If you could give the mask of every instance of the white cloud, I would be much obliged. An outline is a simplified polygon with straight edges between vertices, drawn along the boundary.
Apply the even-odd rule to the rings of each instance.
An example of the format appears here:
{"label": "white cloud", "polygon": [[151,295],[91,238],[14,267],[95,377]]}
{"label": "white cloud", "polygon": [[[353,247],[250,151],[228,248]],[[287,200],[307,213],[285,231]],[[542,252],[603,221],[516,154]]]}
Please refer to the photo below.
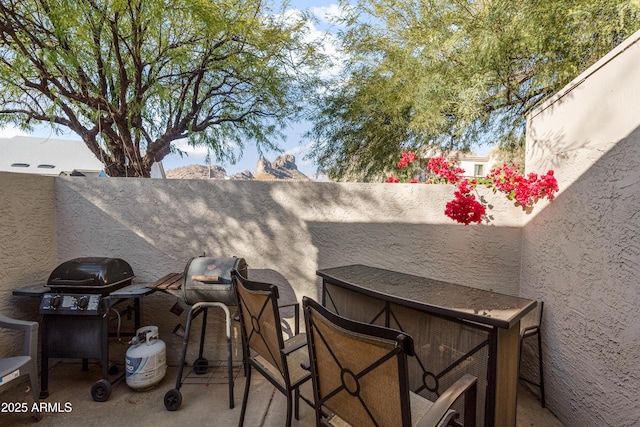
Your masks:
{"label": "white cloud", "polygon": [[316,169],[315,164],[313,160],[309,160],[304,158],[310,150],[313,142],[309,142],[304,145],[297,145],[286,150],[284,154],[291,154],[295,156],[295,161],[298,168],[300,170],[304,173],[313,173]]}
{"label": "white cloud", "polygon": [[[307,32],[304,39],[306,43],[319,43],[321,52],[331,58],[332,66],[322,71],[321,76],[324,78],[329,78],[337,75],[342,68],[343,58],[337,48],[338,44],[338,40],[333,31],[335,27],[331,22],[332,17],[340,15],[340,7],[336,4],[331,4],[327,6],[313,7],[309,8],[312,14],[317,18],[319,22],[307,21]],[[292,22],[300,18],[300,9],[289,9],[280,16],[286,22]]]}
{"label": "white cloud", "polygon": [[290,154],[296,156],[296,160],[299,156],[306,154],[308,150],[308,146],[297,145],[286,150],[284,154]]}
{"label": "white cloud", "polygon": [[34,126],[32,131],[28,132],[12,125],[8,125],[3,128],[0,128],[0,138],[11,138],[15,136],[32,136],[48,138],[74,140],[81,140],[79,135],[65,127],[60,127],[55,129],[49,124],[44,123]]}
{"label": "white cloud", "polygon": [[173,142],[174,146],[181,151],[187,153],[191,157],[206,156],[208,151],[206,146],[200,146],[194,147],[189,145],[187,139],[182,139]]}
{"label": "white cloud", "polygon": [[331,77],[337,75],[341,69],[344,61],[343,55],[338,50],[338,39],[333,33],[321,30],[314,23],[310,22],[308,23],[309,31],[306,38],[307,42],[320,42],[321,46],[321,52],[329,57],[333,65],[321,72],[322,77],[325,78]]}
{"label": "white cloud", "polygon": [[321,6],[311,7],[310,10],[318,19],[325,23],[330,24],[335,24],[336,20],[344,16],[344,10],[337,4],[333,3],[325,6]]}
{"label": "white cloud", "polygon": [[0,130],[0,138],[11,138],[18,135],[24,135],[26,134],[13,126],[10,125],[1,129]]}

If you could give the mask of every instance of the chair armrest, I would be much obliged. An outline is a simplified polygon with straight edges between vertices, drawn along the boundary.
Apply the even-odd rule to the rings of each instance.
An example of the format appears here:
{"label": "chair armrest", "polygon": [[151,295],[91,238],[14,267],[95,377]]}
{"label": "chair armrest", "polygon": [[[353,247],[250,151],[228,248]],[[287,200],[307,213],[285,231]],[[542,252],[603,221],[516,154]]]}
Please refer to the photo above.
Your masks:
{"label": "chair armrest", "polygon": [[305,333],[301,333],[285,341],[283,350],[281,348],[281,353],[286,356],[302,348],[307,346],[307,338]]}
{"label": "chair armrest", "polygon": [[520,337],[526,337],[532,335],[534,335],[540,331],[540,327],[537,325],[533,325],[535,326],[529,326],[520,330]]}
{"label": "chair armrest", "polygon": [[24,346],[23,355],[30,356],[33,360],[37,360],[38,338],[38,323],[33,321],[26,321],[10,318],[0,314],[0,328],[4,328],[8,329],[17,330],[24,332]]}
{"label": "chair armrest", "polygon": [[475,417],[477,378],[469,374],[465,374],[460,378],[454,384],[444,391],[425,415],[416,426],[423,427],[432,427],[437,425],[454,403],[463,393],[467,392],[467,396],[465,396],[465,426],[469,425],[469,421],[474,426]]}
{"label": "chair armrest", "polygon": [[25,332],[33,330],[34,324],[37,331],[37,322],[30,321],[26,321],[10,318],[1,314],[0,315],[0,327],[10,329],[21,330]]}
{"label": "chair armrest", "polygon": [[299,306],[299,303],[297,302],[293,302],[295,303],[290,303],[286,304],[278,305],[278,308],[281,308],[293,306]]}

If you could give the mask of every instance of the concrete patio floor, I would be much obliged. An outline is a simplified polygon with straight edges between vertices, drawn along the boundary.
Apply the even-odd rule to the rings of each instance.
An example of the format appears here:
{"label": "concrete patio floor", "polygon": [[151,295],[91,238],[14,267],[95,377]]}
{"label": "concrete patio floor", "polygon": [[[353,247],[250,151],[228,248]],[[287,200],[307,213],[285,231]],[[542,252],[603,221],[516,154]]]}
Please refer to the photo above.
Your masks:
{"label": "concrete patio floor", "polygon": [[[234,394],[235,408],[229,409],[226,367],[212,367],[207,374],[200,376],[190,375],[183,383],[180,389],[183,399],[179,410],[171,412],[165,409],[163,401],[164,394],[175,387],[177,367],[169,367],[163,381],[150,391],[134,391],[127,386],[124,379],[114,384],[111,396],[106,402],[95,402],[91,396],[91,386],[101,378],[99,363],[91,363],[87,372],[83,372],[80,363],[65,359],[52,361],[49,378],[49,398],[41,400],[49,406],[48,411],[43,413],[41,422],[36,422],[29,413],[0,413],[0,425],[8,427],[32,425],[40,427],[59,426],[111,426],[139,425],[159,427],[168,426],[237,426],[244,392],[245,380],[238,365],[234,370],[236,377]],[[255,374],[252,379],[251,390],[245,423],[247,427],[262,426],[282,426],[285,420],[286,398],[259,375]],[[553,427],[562,425],[548,410],[542,409],[536,396],[521,386],[518,392],[517,427]],[[0,396],[0,402],[26,402],[29,407],[33,404],[29,394],[25,394],[28,382],[22,381]],[[314,412],[301,400],[300,421],[294,421],[293,426],[314,426]],[[302,391],[307,396],[311,396],[309,387]]]}

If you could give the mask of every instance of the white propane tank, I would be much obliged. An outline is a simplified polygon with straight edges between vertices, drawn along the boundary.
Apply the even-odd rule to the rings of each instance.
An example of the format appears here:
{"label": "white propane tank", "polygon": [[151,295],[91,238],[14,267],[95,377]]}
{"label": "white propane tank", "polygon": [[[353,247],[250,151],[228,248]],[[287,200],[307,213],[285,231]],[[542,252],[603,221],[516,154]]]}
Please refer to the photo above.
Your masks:
{"label": "white propane tank", "polygon": [[166,373],[166,346],[164,342],[158,338],[158,326],[147,326],[138,329],[135,335],[131,341],[131,345],[126,352],[126,382],[128,386],[136,390],[146,390],[151,388],[158,384],[164,377]]}

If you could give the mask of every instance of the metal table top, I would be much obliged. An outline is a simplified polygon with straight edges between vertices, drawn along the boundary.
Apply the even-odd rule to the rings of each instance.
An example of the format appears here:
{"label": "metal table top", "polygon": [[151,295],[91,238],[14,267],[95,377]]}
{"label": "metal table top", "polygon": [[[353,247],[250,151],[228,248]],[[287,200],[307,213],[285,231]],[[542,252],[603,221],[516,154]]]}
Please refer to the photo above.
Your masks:
{"label": "metal table top", "polygon": [[507,329],[516,325],[523,316],[537,305],[536,301],[423,277],[364,265],[349,265],[340,267],[318,270],[316,274],[329,283],[392,302],[435,314],[473,321],[483,324]]}

